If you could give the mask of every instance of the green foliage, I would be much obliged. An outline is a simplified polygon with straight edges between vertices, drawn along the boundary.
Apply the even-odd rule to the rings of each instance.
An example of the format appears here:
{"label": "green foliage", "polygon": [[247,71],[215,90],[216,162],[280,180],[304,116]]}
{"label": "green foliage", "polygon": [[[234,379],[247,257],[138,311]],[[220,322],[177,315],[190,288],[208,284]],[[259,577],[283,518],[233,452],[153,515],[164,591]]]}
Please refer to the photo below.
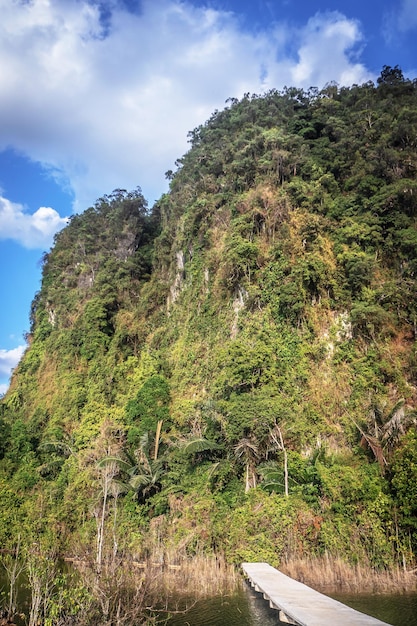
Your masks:
{"label": "green foliage", "polygon": [[114,330],[110,321],[109,308],[112,305],[106,305],[101,299],[93,298],[87,303],[80,320],[75,324],[73,334],[73,344],[79,346],[80,355],[88,360],[93,358],[106,351],[109,345],[111,336]]}
{"label": "green foliage", "polygon": [[[265,561],[276,567],[290,550],[293,531],[296,525],[296,519],[303,507],[300,501],[275,495],[268,496],[262,491],[254,490],[241,504],[237,506],[229,516],[229,521],[226,539],[226,555],[234,563],[257,561]],[[301,545],[305,537],[300,536],[299,540]]]}
{"label": "green foliage", "polygon": [[23,458],[26,458],[36,447],[39,441],[39,431],[31,431],[30,427],[21,419],[17,419],[11,424],[10,429],[9,446],[7,452],[7,457],[16,464],[20,464]]}
{"label": "green foliage", "polygon": [[19,535],[20,528],[24,521],[24,512],[22,511],[23,493],[17,488],[15,484],[10,484],[10,480],[6,477],[0,476],[0,541],[2,546],[6,549],[11,549]]}
{"label": "green foliage", "polygon": [[155,432],[158,422],[162,420],[165,430],[169,429],[171,423],[169,407],[170,395],[169,385],[167,381],[163,376],[155,374],[146,380],[141,387],[136,395],[135,399],[129,401],[126,406],[126,419],[128,426],[128,441],[131,446],[137,445],[144,434],[151,432]]}
{"label": "green foliage", "polygon": [[219,396],[228,398],[232,392],[239,394],[260,389],[266,386],[275,386],[285,391],[287,383],[295,381],[299,376],[301,380],[305,374],[305,363],[301,340],[299,334],[291,329],[282,325],[275,324],[266,311],[247,318],[241,333],[236,338],[229,341],[219,351],[218,359],[220,371],[216,382]]}
{"label": "green foliage", "polygon": [[54,587],[54,593],[50,599],[47,614],[44,618],[44,622],[45,626],[53,626],[61,621],[76,620],[82,620],[88,613],[93,600],[92,596],[81,580],[77,576],[75,572],[57,574],[53,581]]}
{"label": "green foliage", "polygon": [[413,530],[413,537],[415,542],[417,535],[416,536],[417,529],[417,435],[414,430],[410,430],[395,454],[392,466],[392,477],[391,481],[400,512],[406,525]]}
{"label": "green foliage", "polygon": [[9,444],[10,432],[10,427],[0,415],[0,460],[4,458],[5,453],[8,448]]}

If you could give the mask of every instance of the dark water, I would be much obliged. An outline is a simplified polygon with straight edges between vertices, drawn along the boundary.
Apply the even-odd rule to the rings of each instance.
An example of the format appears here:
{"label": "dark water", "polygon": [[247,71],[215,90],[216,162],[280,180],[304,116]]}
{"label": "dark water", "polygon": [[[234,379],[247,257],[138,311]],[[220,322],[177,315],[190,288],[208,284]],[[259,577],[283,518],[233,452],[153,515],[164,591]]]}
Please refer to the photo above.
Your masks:
{"label": "dark water", "polygon": [[[198,602],[186,613],[173,616],[168,622],[168,626],[275,626],[283,623],[279,621],[277,611],[269,608],[268,602],[263,599],[262,595],[255,592],[248,586],[244,585],[241,589],[231,596],[212,598]],[[366,614],[371,615],[393,626],[417,626],[417,593],[401,595],[359,595],[331,594],[331,596],[349,606]]]}
{"label": "dark water", "polygon": [[417,626],[417,593],[409,593],[411,594],[391,595],[348,594],[332,594],[332,597],[357,610],[373,616],[394,626]]}
{"label": "dark water", "polygon": [[215,597],[198,601],[193,607],[183,614],[174,615],[168,622],[168,626],[275,626],[280,624],[277,611],[269,608],[268,602],[263,599],[262,595],[255,592],[248,586],[244,585],[233,594],[222,597]]}

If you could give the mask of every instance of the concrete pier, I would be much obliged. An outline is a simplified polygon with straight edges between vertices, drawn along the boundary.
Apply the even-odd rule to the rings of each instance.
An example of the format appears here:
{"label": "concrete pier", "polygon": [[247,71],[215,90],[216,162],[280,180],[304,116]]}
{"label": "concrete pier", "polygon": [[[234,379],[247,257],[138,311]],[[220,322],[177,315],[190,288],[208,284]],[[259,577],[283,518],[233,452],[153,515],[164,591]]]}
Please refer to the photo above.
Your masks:
{"label": "concrete pier", "polygon": [[266,563],[243,563],[242,568],[254,589],[262,593],[265,599],[269,602],[271,607],[279,610],[279,619],[283,622],[300,626],[391,626],[386,623],[351,608],[338,601],[316,591],[304,584],[292,579]]}

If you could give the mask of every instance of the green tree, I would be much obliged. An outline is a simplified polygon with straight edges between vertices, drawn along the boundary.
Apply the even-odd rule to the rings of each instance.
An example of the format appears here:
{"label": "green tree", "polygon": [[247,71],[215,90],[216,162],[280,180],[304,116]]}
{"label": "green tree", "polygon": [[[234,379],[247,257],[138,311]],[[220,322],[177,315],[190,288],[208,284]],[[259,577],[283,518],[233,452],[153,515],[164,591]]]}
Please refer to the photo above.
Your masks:
{"label": "green tree", "polygon": [[396,499],[403,522],[407,528],[413,530],[413,545],[416,546],[417,534],[417,434],[414,430],[410,430],[404,437],[400,446],[394,454],[392,465],[392,477],[391,481],[394,491],[394,495]]}

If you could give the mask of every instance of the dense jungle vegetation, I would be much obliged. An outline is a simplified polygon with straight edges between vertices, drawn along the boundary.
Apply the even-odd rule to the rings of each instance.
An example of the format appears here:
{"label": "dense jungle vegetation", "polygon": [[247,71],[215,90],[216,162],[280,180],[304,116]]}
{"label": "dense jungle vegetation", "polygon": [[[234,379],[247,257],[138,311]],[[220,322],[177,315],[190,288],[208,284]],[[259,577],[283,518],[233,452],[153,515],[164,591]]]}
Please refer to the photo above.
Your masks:
{"label": "dense jungle vegetation", "polygon": [[[230,100],[204,124],[189,133],[190,149],[169,173],[170,189],[150,210],[140,190],[116,190],[73,218],[44,257],[42,286],[32,303],[27,349],[0,407],[0,545],[12,555],[18,551],[29,565],[29,576],[45,585],[49,563],[58,555],[93,561],[97,578],[115,558],[178,564],[197,556],[214,554],[232,564],[264,560],[275,566],[303,556],[329,556],[381,570],[398,565],[411,570],[416,564],[417,538],[417,82],[405,79],[399,68],[384,67],[377,82],[344,88],[329,83],[322,91],[291,88]],[[75,616],[94,589],[79,588],[70,601],[55,579],[64,609]],[[58,624],[57,604],[43,604],[37,613]],[[109,616],[110,602],[101,610]]]}

